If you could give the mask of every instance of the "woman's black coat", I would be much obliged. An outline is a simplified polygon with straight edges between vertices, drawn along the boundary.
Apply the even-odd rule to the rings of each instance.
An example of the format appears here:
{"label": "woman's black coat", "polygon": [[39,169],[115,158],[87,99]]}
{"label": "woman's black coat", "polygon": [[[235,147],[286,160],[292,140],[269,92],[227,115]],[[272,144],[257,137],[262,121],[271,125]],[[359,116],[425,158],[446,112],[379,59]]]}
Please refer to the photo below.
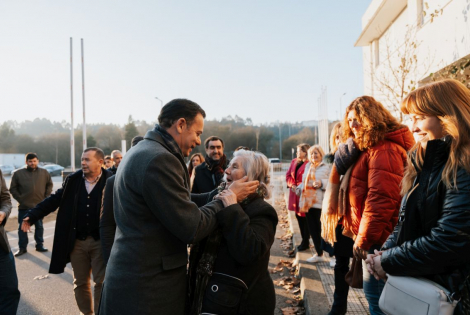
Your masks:
{"label": "woman's black coat", "polygon": [[457,269],[466,270],[470,262],[470,174],[464,169],[459,169],[457,173],[457,188],[446,188],[441,180],[444,167],[449,157],[450,144],[451,138],[428,141],[422,170],[417,178],[418,185],[416,189],[402,205],[406,210],[401,232],[399,233],[399,223],[384,245],[381,261],[383,269],[389,274],[396,276],[424,276],[439,282],[435,276],[449,274]]}
{"label": "woman's black coat", "polygon": [[268,270],[270,250],[273,243],[278,219],[275,209],[261,198],[257,198],[245,206],[237,204],[228,207],[216,214],[223,236],[212,273],[220,273],[241,279],[249,287],[249,292],[245,302],[246,314],[273,314],[275,306],[275,295],[273,283]]}

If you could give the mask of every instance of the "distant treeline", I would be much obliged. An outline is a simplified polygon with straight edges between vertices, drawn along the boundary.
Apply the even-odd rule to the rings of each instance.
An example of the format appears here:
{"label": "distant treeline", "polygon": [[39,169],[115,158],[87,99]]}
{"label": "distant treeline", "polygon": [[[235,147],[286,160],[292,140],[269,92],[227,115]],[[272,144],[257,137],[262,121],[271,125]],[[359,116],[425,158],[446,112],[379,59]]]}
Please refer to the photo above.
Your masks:
{"label": "distant treeline", "polygon": [[[289,161],[292,157],[292,150],[298,144],[304,142],[311,144],[317,143],[317,126],[306,127],[301,123],[283,123],[279,125],[269,125],[253,126],[251,119],[244,119],[237,116],[233,117],[227,116],[220,121],[214,120],[205,120],[204,132],[201,137],[202,141],[213,134],[220,137],[225,141],[225,152],[230,156],[237,146],[245,146],[262,152],[269,157],[279,157],[279,139],[280,133],[282,138],[282,158]],[[65,122],[52,122],[45,118],[38,118],[33,121],[18,122],[14,121],[7,121],[0,125],[0,153],[17,153],[36,152],[39,156],[41,161],[56,163],[65,166],[70,166],[70,124]],[[146,132],[154,127],[155,123],[135,120],[130,115],[128,121],[124,126],[109,124],[93,124],[87,125],[87,146],[97,146],[104,150],[105,154],[109,154],[113,149],[121,149],[121,140],[126,140],[129,149],[132,137],[139,135],[144,136]],[[82,129],[79,125],[75,131],[75,161],[78,168],[83,147],[82,134]],[[193,151],[193,153],[200,152],[204,154],[204,148],[202,144]]]}

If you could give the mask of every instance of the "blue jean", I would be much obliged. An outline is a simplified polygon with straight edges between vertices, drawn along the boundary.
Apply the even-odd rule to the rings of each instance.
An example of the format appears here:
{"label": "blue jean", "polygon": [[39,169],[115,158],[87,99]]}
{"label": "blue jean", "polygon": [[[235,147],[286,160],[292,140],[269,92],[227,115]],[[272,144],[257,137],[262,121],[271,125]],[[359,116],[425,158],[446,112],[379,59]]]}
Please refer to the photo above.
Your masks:
{"label": "blue jean", "polygon": [[12,252],[7,253],[2,249],[0,247],[0,314],[10,315],[16,314],[20,298],[20,293],[18,289],[18,280],[16,271],[15,262]]}
{"label": "blue jean", "polygon": [[[365,296],[369,304],[369,310],[371,315],[384,315],[384,313],[380,310],[379,306],[379,302],[380,296],[383,290],[385,283],[383,280],[377,280],[368,272],[367,267],[365,261],[362,261],[363,271],[363,288]],[[380,246],[372,246],[369,251],[369,255],[373,253],[376,248],[378,251]]]}
{"label": "blue jean", "polygon": [[[19,225],[18,229],[19,241],[19,248],[22,249],[26,249],[27,246],[29,241],[27,233],[23,232],[21,229],[22,222],[28,211],[29,210],[19,210],[18,213],[18,221]],[[44,242],[43,236],[44,232],[43,224],[42,220],[38,220],[34,225],[35,225],[35,235],[34,235],[36,243],[36,247],[42,247]]]}

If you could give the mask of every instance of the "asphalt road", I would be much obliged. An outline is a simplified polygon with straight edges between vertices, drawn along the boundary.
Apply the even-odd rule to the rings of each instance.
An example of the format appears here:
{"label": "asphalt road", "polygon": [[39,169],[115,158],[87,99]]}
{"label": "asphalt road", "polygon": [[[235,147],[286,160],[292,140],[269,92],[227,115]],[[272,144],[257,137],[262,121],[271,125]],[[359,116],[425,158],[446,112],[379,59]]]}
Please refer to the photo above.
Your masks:
{"label": "asphalt road", "polygon": [[[78,314],[79,311],[76,305],[73,293],[73,279],[71,266],[68,263],[65,273],[58,275],[48,274],[54,232],[55,228],[55,221],[44,223],[44,244],[50,251],[43,253],[35,251],[34,233],[28,233],[29,239],[29,243],[27,249],[29,252],[15,259],[21,297],[17,315],[38,314],[51,315]],[[18,248],[18,238],[17,231],[7,232],[12,251],[15,252]],[[48,277],[43,279],[36,279],[34,278],[48,275]]]}

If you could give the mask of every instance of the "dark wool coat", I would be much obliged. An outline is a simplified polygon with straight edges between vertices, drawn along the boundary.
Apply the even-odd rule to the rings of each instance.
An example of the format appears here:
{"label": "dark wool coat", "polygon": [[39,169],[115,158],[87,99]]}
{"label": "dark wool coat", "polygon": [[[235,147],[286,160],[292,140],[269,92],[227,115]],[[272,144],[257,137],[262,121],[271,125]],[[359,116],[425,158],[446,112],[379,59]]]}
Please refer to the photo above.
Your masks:
{"label": "dark wool coat", "polygon": [[[459,169],[457,173],[457,188],[447,189],[441,181],[442,172],[449,157],[449,144],[439,139],[428,142],[422,170],[417,181],[419,185],[401,207],[406,207],[405,218],[400,235],[398,225],[384,244],[381,263],[384,270],[388,273],[395,276],[424,276],[442,284],[453,292],[447,284],[448,275],[459,269],[463,271],[462,278],[467,276],[470,262],[470,174],[464,169]],[[456,310],[455,314],[462,314]]]}
{"label": "dark wool coat", "polygon": [[116,228],[116,223],[114,218],[113,205],[113,193],[115,178],[115,174],[106,180],[106,186],[103,192],[102,204],[100,216],[100,239],[102,248],[102,252],[104,263],[107,264],[108,262],[112,246],[113,246]]}
{"label": "dark wool coat", "polygon": [[140,314],[184,314],[186,291],[187,244],[201,240],[214,230],[217,225],[216,213],[223,208],[222,202],[217,200],[199,208],[191,199],[189,188],[189,175],[181,153],[173,153],[155,128],[148,132],[142,141],[126,154],[119,167],[120,171],[116,175],[114,187],[114,213],[117,227],[116,234],[107,267],[99,315]]}
{"label": "dark wool coat", "polygon": [[[43,218],[58,208],[51,261],[49,272],[55,274],[63,273],[66,265],[70,260],[70,254],[74,248],[76,237],[77,201],[80,189],[80,184],[84,181],[82,169],[66,177],[66,179],[61,188],[38,204],[34,208],[30,210],[26,216],[30,218],[30,223],[33,224],[38,220]],[[112,172],[102,169],[103,174],[94,188],[102,191],[108,177],[112,176]],[[101,198],[98,198],[96,210],[101,208]]]}
{"label": "dark wool coat", "polygon": [[220,185],[217,183],[214,175],[209,169],[206,162],[203,162],[194,169],[195,175],[193,184],[191,192],[197,194],[211,192]]}
{"label": "dark wool coat", "polygon": [[12,206],[10,195],[9,191],[2,173],[0,169],[0,211],[5,212],[5,217],[0,226],[0,250],[5,251],[3,252],[10,253],[10,247],[5,229],[4,228],[5,225],[11,212]]}
{"label": "dark wool coat", "polygon": [[[243,281],[250,290],[244,303],[245,309],[244,314],[262,315],[273,314],[275,306],[275,295],[273,283],[268,270],[271,247],[273,243],[278,219],[275,209],[261,198],[257,198],[248,204],[243,206],[236,204],[228,207],[216,215],[223,235],[213,270],[213,277],[209,281],[205,291],[202,311],[210,312],[212,301],[224,303],[227,296],[215,293],[210,289],[214,285],[221,285],[216,276],[222,274],[237,278]],[[190,266],[193,271],[197,266]]]}

